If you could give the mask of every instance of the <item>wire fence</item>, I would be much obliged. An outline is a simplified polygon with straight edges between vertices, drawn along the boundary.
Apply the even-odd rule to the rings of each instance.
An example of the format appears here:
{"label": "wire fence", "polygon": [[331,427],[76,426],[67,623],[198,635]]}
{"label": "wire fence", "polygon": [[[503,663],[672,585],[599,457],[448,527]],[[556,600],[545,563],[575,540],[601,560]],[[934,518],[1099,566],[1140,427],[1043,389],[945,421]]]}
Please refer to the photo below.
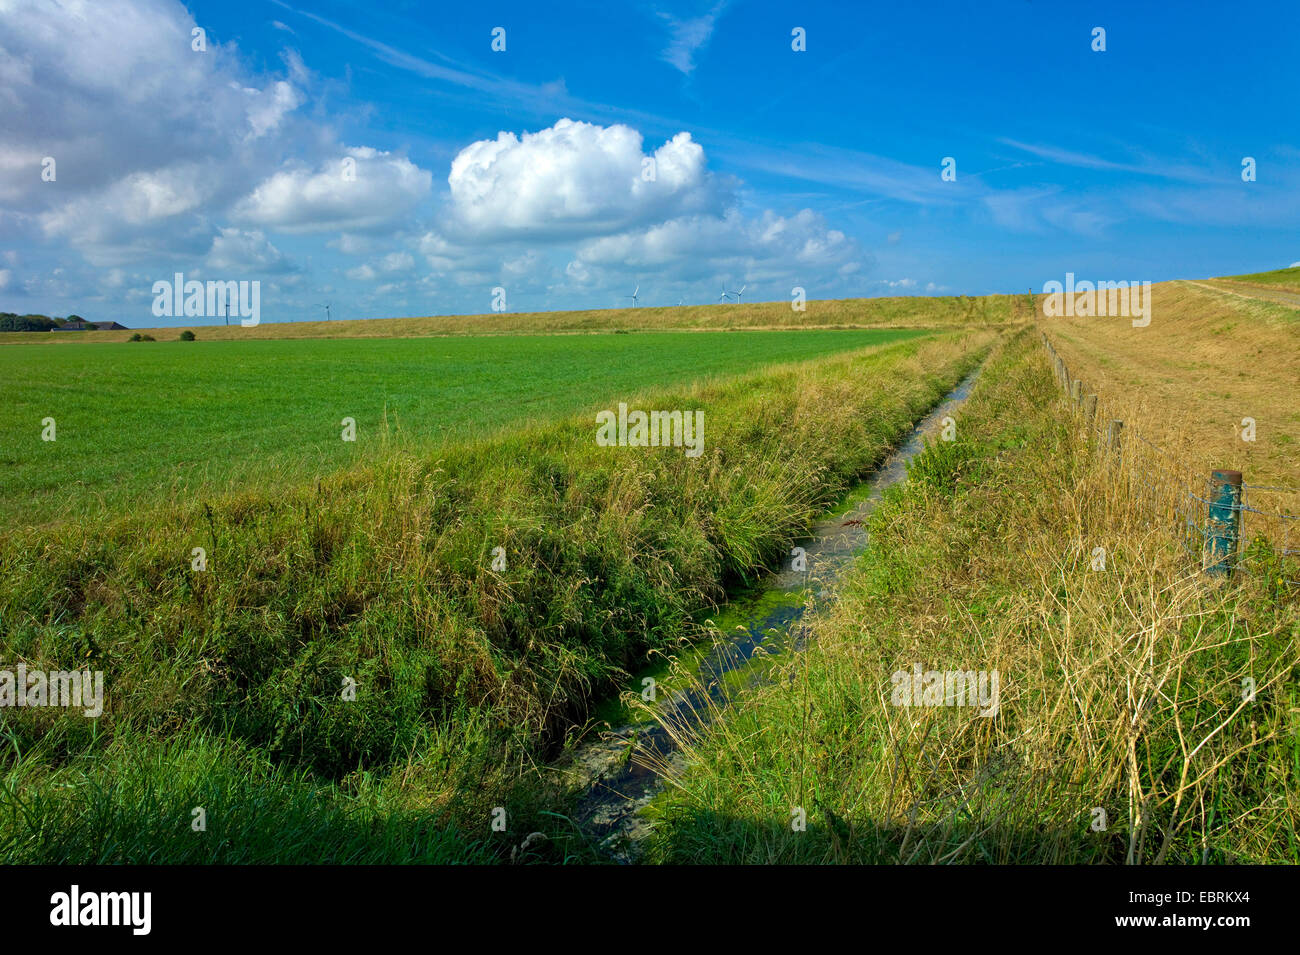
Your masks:
{"label": "wire fence", "polygon": [[1080,410],[1101,451],[1114,457],[1130,496],[1156,518],[1169,521],[1176,530],[1179,545],[1205,570],[1246,573],[1262,578],[1259,567],[1242,560],[1242,551],[1269,552],[1276,558],[1276,569],[1267,573],[1279,582],[1300,587],[1300,517],[1268,504],[1283,495],[1300,498],[1300,488],[1248,484],[1243,478],[1239,485],[1223,478],[1236,472],[1215,472],[1218,479],[1199,473],[1120,420],[1108,420],[1099,412],[1097,394],[1085,394],[1082,382],[1075,378],[1044,332],[1041,338],[1053,362],[1058,382]]}

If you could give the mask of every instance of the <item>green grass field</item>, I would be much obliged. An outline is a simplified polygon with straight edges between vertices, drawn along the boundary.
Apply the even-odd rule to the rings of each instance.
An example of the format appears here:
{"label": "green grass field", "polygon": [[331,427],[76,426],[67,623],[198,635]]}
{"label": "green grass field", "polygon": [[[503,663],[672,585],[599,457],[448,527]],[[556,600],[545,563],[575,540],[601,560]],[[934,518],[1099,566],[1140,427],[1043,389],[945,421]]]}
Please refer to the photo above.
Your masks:
{"label": "green grass field", "polygon": [[[105,344],[24,345],[0,349],[0,400],[7,411],[0,422],[0,462],[7,476],[0,490],[0,524],[35,523],[61,517],[151,507],[195,492],[307,478],[363,459],[383,442],[415,448],[606,407],[650,390],[924,335],[915,329],[602,335]],[[57,441],[41,441],[42,419],[55,418]],[[341,440],[343,417],[356,420],[356,442]]]}

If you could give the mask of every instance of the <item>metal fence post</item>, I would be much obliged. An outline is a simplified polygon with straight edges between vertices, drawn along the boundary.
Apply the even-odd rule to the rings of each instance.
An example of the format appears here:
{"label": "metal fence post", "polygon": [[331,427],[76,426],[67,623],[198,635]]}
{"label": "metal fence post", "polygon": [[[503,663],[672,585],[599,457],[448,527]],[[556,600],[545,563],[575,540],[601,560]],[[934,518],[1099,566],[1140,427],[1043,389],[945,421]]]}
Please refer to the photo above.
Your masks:
{"label": "metal fence post", "polygon": [[1231,576],[1235,564],[1240,536],[1242,489],[1242,475],[1241,471],[1213,470],[1211,474],[1211,486],[1206,539],[1209,550],[1210,563],[1206,569],[1212,575]]}

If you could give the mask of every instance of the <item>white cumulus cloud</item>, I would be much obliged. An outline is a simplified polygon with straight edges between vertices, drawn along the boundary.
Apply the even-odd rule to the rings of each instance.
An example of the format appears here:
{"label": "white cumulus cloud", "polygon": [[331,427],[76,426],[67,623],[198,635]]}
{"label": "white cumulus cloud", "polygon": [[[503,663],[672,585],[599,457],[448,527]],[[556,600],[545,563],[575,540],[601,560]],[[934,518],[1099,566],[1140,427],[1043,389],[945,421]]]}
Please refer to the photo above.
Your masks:
{"label": "white cumulus cloud", "polygon": [[751,218],[732,208],[723,216],[692,216],[675,219],[655,226],[592,240],[581,245],[566,271],[571,278],[582,283],[604,280],[614,273],[661,271],[685,279],[701,280],[724,274],[753,279],[776,279],[831,273],[850,274],[862,255],[860,248],[842,232],[828,228],[822,218],[806,209],[786,218],[769,210]]}
{"label": "white cumulus cloud", "polygon": [[292,263],[266,237],[260,230],[245,231],[235,228],[223,228],[214,239],[206,261],[212,269],[232,271],[255,271],[259,273],[279,273],[293,270]]}
{"label": "white cumulus cloud", "polygon": [[608,127],[563,118],[549,128],[520,136],[502,131],[495,140],[478,141],[463,149],[453,160],[448,180],[451,200],[449,230],[480,242],[509,237],[581,237],[598,235],[695,212],[719,209],[725,198],[725,190],[707,170],[703,149],[684,131],[650,153],[643,152],[641,133],[620,123]]}
{"label": "white cumulus cloud", "polygon": [[380,226],[411,212],[431,191],[432,175],[405,158],[367,147],[347,148],[345,155],[313,170],[299,165],[276,172],[235,205],[232,214],[238,220],[291,233],[343,230],[362,231]]}

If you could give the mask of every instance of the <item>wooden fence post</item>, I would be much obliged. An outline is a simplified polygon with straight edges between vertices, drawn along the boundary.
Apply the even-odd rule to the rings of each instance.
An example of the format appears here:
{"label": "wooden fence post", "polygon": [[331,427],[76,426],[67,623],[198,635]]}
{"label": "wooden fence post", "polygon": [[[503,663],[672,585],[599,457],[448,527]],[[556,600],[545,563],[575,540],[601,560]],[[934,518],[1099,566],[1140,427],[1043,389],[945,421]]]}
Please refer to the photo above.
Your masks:
{"label": "wooden fence post", "polygon": [[1107,449],[1113,452],[1118,453],[1120,449],[1120,443],[1123,426],[1123,420],[1112,419],[1109,424],[1107,434]]}

